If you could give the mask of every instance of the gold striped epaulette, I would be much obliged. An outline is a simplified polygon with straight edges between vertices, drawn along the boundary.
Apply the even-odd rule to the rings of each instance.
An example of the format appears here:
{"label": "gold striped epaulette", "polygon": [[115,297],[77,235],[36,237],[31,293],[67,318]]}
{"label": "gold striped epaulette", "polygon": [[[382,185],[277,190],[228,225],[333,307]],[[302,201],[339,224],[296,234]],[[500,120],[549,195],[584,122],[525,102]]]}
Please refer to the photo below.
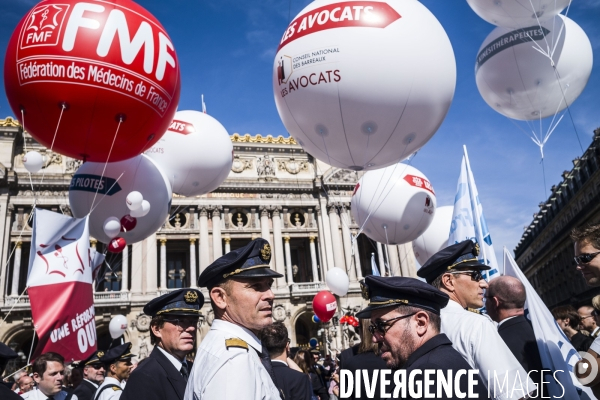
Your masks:
{"label": "gold striped epaulette", "polygon": [[481,315],[482,314],[480,310],[472,308],[467,307],[466,310],[473,313]]}
{"label": "gold striped epaulette", "polygon": [[116,386],[112,386],[112,390],[115,391],[121,391],[122,389]]}
{"label": "gold striped epaulette", "polygon": [[248,350],[249,346],[248,345],[244,340],[237,338],[232,338],[230,339],[226,339],[225,342],[226,348],[228,349],[231,347],[235,347],[242,348]]}

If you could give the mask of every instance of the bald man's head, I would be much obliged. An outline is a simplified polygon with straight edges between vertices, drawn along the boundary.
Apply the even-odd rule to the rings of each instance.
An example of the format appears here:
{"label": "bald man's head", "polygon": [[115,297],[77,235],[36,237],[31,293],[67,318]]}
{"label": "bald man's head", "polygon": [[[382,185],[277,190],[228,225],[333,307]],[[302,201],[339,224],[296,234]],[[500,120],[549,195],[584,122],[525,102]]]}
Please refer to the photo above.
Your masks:
{"label": "bald man's head", "polygon": [[526,294],[525,287],[518,278],[507,276],[501,276],[489,281],[488,296],[498,298],[500,303],[498,308],[507,310],[512,309],[523,309],[526,299]]}

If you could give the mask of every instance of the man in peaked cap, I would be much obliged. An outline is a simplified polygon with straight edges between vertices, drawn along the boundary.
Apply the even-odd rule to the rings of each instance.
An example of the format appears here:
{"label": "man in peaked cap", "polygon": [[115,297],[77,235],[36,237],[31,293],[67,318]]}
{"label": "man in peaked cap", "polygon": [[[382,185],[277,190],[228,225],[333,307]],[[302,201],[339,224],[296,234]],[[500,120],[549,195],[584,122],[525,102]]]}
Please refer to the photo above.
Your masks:
{"label": "man in peaked cap", "polygon": [[185,393],[185,400],[211,400],[216,399],[231,400],[260,400],[281,399],[280,393],[274,383],[272,368],[269,357],[257,336],[263,328],[272,324],[272,309],[274,297],[271,287],[274,279],[283,276],[270,269],[271,247],[266,240],[260,238],[252,241],[244,247],[234,250],[219,258],[205,269],[198,278],[198,286],[208,288],[214,319],[210,330],[199,346]]}
{"label": "man in peaked cap", "polygon": [[[452,342],[455,349],[462,355],[472,368],[479,370],[484,382],[493,384],[489,391],[494,399],[518,399],[536,391],[536,386],[499,335],[495,325],[487,315],[482,315],[476,310],[483,307],[484,290],[489,287],[480,271],[491,269],[478,260],[479,246],[470,239],[447,247],[432,256],[416,274],[449,296],[448,305],[441,310],[441,332],[445,333]],[[513,391],[513,384],[502,385],[506,378],[510,382],[520,382]]]}
{"label": "man in peaked cap", "polygon": [[152,317],[150,325],[150,333],[151,343],[155,346],[149,357],[134,370],[128,381],[121,400],[161,400],[166,399],[183,400],[189,373],[189,367],[185,357],[195,349],[196,335],[200,311],[204,303],[204,296],[198,289],[180,289],[163,295],[152,300],[144,308],[144,313]]}
{"label": "man in peaked cap", "polygon": [[106,371],[105,370],[104,365],[99,359],[104,355],[104,351],[98,350],[85,360],[80,362],[78,368],[82,370],[83,374],[83,381],[74,389],[73,394],[77,396],[78,400],[93,400],[95,392],[97,391],[98,387],[104,380]]}
{"label": "man in peaked cap", "polygon": [[[2,375],[6,366],[10,360],[18,357],[18,354],[4,344],[0,342],[0,377]],[[23,400],[21,396],[20,396],[14,392],[8,387],[1,382],[0,383],[0,398],[4,400]]]}
{"label": "man in peaked cap", "polygon": [[123,381],[128,380],[132,364],[130,359],[136,356],[131,353],[132,344],[128,342],[108,350],[100,357],[100,361],[104,364],[106,372],[106,377],[95,393],[94,400],[118,400],[122,394],[123,390],[121,385]]}
{"label": "man in peaked cap", "polygon": [[[371,318],[369,330],[373,336],[373,341],[378,344],[380,355],[389,367],[395,370],[406,369],[407,381],[412,371],[436,370],[436,374],[441,373],[455,381],[456,372],[470,369],[469,365],[457,351],[452,347],[452,343],[445,334],[440,333],[440,310],[447,305],[449,299],[448,295],[425,283],[413,278],[368,276],[361,284],[364,299],[369,300],[369,305],[357,314],[357,318]],[[462,398],[456,388],[449,393],[445,391],[438,392],[437,384],[439,380],[434,377],[425,379],[424,374],[415,374],[415,387],[423,387],[430,382],[429,392],[437,395],[437,399],[449,399]],[[489,399],[483,380],[476,375],[472,391],[481,399]],[[465,394],[469,392],[469,383],[467,373],[460,377],[458,390]]]}

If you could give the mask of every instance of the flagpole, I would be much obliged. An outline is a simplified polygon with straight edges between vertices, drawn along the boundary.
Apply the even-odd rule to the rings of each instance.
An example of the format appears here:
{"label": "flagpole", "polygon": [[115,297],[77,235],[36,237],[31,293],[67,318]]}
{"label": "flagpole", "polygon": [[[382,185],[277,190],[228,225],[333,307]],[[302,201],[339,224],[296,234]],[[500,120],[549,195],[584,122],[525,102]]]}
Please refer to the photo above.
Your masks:
{"label": "flagpole", "polygon": [[487,263],[487,256],[483,238],[483,234],[481,224],[481,220],[479,212],[479,208],[476,200],[474,197],[473,191],[471,186],[471,182],[475,180],[473,178],[469,160],[466,145],[463,145],[464,156],[466,161],[467,172],[468,186],[471,202],[475,216],[477,226],[477,230],[476,234],[480,245],[480,249],[482,250],[484,259],[484,263]]}

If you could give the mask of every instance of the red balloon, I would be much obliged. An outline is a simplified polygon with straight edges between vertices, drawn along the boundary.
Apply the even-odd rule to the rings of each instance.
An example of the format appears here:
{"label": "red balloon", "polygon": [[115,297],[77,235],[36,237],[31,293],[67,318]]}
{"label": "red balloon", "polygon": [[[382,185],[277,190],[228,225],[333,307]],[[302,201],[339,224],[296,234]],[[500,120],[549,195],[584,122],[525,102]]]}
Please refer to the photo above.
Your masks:
{"label": "red balloon", "polygon": [[108,251],[114,253],[118,253],[122,252],[127,245],[126,241],[123,237],[118,237],[111,240],[108,245]]}
{"label": "red balloon", "polygon": [[[46,0],[33,7],[17,26],[8,44],[4,66],[4,80],[7,97],[13,111],[29,133],[44,146],[51,147],[58,126],[53,150],[71,157],[92,161],[105,162],[112,146],[110,161],[118,161],[133,157],[152,147],[168,128],[176,111],[180,93],[180,73],[178,59],[171,40],[158,20],[142,7],[130,0]],[[118,133],[112,145],[118,127]]]}
{"label": "red balloon", "polygon": [[317,316],[322,322],[328,322],[333,316],[337,310],[337,302],[334,296],[328,291],[325,290],[320,292],[314,297],[313,302],[313,308],[314,312]]}
{"label": "red balloon", "polygon": [[137,219],[128,214],[128,215],[123,216],[120,221],[121,225],[121,232],[127,232],[132,230],[136,227],[137,223]]}

